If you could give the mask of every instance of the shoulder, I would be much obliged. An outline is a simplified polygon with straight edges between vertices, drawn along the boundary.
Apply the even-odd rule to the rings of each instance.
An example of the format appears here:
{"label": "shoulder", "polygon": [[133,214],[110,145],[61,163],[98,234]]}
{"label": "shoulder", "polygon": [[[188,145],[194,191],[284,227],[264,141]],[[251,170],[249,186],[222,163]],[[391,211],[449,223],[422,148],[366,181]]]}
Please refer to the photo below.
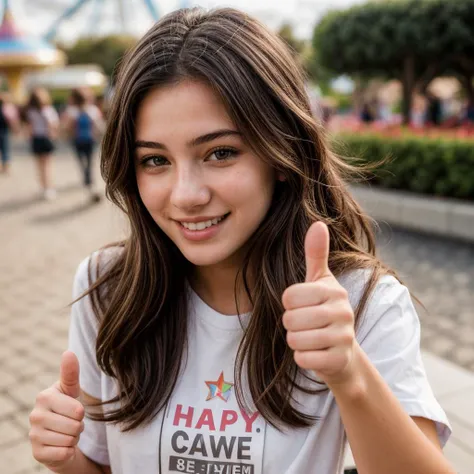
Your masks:
{"label": "shoulder", "polygon": [[[360,316],[360,320],[357,326],[357,339],[361,342],[371,331],[379,332],[401,330],[406,330],[410,327],[415,330],[419,325],[419,319],[408,288],[391,275],[383,275],[377,281],[373,290],[369,295],[363,312]],[[371,275],[371,270],[354,270],[337,279],[348,293],[351,306],[355,310],[361,299]]]}
{"label": "shoulder", "polygon": [[[345,288],[348,293],[350,302],[353,306],[357,306],[372,275],[372,270],[366,269],[359,269],[345,273],[337,277],[338,282]],[[369,304],[388,303],[395,298],[398,293],[408,291],[407,288],[394,277],[390,275],[382,275],[377,281],[375,286],[372,292],[369,296]]]}
{"label": "shoulder", "polygon": [[53,106],[48,106],[45,111],[48,115],[49,117],[54,118],[58,118],[58,114],[56,110]]}
{"label": "shoulder", "polygon": [[99,108],[94,104],[89,104],[87,108],[87,113],[93,118],[99,118],[101,117],[101,113]]}
{"label": "shoulder", "polygon": [[74,119],[78,116],[78,111],[77,107],[70,105],[68,105],[64,110],[63,115],[69,118]]}
{"label": "shoulder", "polygon": [[111,268],[123,252],[123,247],[119,246],[110,246],[96,251],[81,261],[76,270],[74,281],[73,296],[75,300],[77,298],[91,286],[98,277],[102,275]]}

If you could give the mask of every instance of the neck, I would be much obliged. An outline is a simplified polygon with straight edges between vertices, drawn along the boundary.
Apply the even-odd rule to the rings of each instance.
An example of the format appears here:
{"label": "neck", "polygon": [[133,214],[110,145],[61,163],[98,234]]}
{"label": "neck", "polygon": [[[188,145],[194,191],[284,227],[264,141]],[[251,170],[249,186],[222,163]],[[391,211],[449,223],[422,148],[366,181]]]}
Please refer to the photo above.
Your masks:
{"label": "neck", "polygon": [[[251,303],[244,289],[242,276],[240,274],[236,286],[236,280],[239,266],[231,263],[222,263],[218,265],[203,267],[196,267],[191,280],[191,284],[194,290],[204,302],[220,313],[227,315],[243,314],[251,311],[252,308]],[[252,284],[250,279],[249,284]]]}

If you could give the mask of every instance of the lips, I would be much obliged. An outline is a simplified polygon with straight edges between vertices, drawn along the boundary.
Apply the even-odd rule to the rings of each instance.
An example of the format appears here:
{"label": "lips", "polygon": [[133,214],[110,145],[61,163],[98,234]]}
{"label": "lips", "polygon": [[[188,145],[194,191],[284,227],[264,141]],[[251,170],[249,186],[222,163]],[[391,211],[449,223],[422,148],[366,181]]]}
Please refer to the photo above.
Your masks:
{"label": "lips", "polygon": [[195,222],[179,221],[180,225],[185,228],[192,231],[198,231],[203,230],[212,226],[216,225],[227,217],[230,213],[225,214],[225,215],[211,219]]}

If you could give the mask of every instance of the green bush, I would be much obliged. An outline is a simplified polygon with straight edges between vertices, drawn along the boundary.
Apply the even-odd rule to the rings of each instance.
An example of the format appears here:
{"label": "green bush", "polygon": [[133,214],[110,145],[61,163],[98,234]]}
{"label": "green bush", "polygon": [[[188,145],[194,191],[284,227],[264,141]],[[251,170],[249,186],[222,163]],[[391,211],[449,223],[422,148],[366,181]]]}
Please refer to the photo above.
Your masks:
{"label": "green bush", "polygon": [[455,198],[474,201],[474,141],[438,139],[417,137],[395,138],[366,135],[362,136],[342,134],[333,140],[333,148],[338,154],[350,160],[354,157],[360,164],[376,164],[382,161],[373,172],[373,176],[370,180],[371,184],[382,187],[409,191],[430,195]]}

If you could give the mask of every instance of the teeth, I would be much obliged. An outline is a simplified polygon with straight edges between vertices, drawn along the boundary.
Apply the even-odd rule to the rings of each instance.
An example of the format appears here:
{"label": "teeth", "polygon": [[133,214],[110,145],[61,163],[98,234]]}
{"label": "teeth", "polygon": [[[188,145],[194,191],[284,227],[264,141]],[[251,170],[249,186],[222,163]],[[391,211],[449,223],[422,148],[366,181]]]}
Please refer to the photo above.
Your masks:
{"label": "teeth", "polygon": [[220,222],[224,217],[223,216],[221,217],[215,218],[211,220],[201,222],[193,223],[181,222],[182,225],[186,228],[190,230],[202,230],[206,228],[216,224]]}

